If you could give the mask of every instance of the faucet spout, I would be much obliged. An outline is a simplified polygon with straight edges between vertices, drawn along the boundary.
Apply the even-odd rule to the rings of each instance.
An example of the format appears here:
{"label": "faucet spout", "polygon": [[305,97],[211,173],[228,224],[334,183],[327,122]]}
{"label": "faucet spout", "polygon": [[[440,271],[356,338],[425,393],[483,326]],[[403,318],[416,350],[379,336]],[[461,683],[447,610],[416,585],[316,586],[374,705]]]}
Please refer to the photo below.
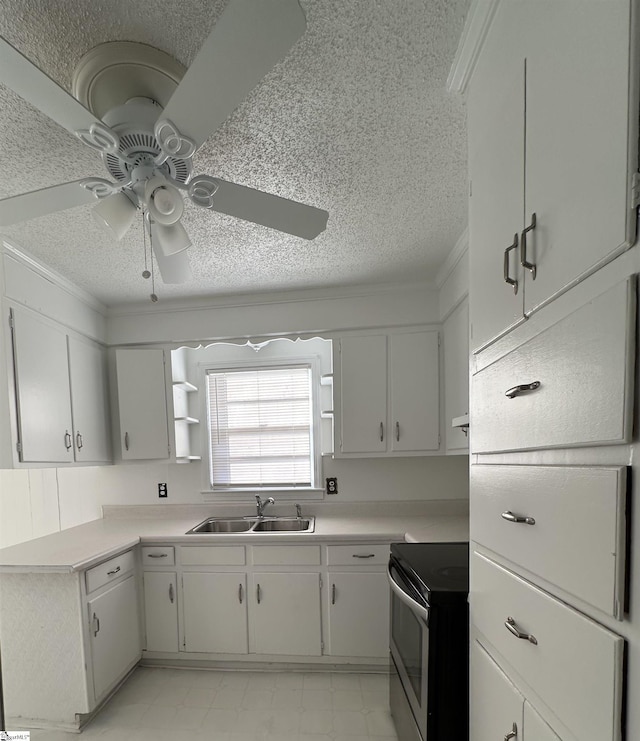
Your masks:
{"label": "faucet spout", "polygon": [[258,494],[254,497],[256,498],[257,517],[261,518],[264,517],[264,509],[270,504],[276,503],[273,497],[269,497],[263,501]]}

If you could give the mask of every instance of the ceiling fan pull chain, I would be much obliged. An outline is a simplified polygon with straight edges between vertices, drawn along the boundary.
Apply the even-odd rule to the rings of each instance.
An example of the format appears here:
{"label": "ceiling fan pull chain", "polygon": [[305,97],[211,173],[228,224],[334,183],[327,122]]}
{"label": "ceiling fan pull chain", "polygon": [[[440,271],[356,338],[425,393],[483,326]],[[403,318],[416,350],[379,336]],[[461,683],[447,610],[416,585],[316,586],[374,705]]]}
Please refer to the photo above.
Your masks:
{"label": "ceiling fan pull chain", "polygon": [[146,213],[143,209],[142,223],[143,231],[143,239],[144,261],[144,271],[142,272],[142,276],[145,280],[151,277],[151,272],[148,270],[147,253],[146,226],[145,221]]}

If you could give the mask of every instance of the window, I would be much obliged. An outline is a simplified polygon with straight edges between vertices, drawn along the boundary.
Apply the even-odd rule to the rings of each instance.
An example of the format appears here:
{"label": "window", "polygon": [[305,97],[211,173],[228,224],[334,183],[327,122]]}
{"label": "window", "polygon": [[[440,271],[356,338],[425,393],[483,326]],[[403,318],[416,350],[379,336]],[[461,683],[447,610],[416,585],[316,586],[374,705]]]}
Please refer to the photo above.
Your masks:
{"label": "window", "polygon": [[274,488],[310,488],[314,486],[314,422],[311,366],[307,365],[265,367],[237,370],[207,370],[206,379],[209,442],[210,483],[213,489]]}

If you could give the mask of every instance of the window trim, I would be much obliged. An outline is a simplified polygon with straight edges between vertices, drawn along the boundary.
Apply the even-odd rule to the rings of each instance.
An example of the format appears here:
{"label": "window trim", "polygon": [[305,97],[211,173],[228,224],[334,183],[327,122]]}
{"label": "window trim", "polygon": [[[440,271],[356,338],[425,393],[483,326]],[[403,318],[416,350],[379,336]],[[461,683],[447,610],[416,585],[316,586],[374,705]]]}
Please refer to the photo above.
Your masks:
{"label": "window trim", "polygon": [[[204,413],[205,423],[201,425],[201,438],[202,450],[207,452],[203,456],[201,493],[205,502],[236,503],[254,502],[255,494],[277,496],[280,500],[317,499],[324,499],[324,489],[320,485],[322,472],[320,388],[321,384],[321,358],[317,355],[296,355],[298,356],[249,360],[239,360],[232,363],[224,362],[198,362],[197,367],[199,383],[199,407]],[[312,417],[311,431],[312,437],[311,476],[312,482],[310,487],[268,487],[264,486],[242,487],[226,487],[214,488],[211,483],[208,418],[207,409],[207,375],[208,371],[219,372],[247,371],[253,369],[299,367],[308,366],[311,371],[311,395]]]}

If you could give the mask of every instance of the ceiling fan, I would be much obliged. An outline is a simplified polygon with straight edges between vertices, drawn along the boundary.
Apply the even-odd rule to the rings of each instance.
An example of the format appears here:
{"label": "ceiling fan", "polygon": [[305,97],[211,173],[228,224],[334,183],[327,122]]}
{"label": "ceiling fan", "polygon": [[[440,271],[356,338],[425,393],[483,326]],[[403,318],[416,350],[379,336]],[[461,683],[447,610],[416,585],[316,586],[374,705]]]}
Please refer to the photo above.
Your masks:
{"label": "ceiling fan", "polygon": [[306,31],[306,18],[297,0],[231,0],[187,71],[169,55],[146,45],[129,42],[109,42],[87,52],[76,69],[73,82],[74,98],[0,36],[0,81],[100,154],[113,180],[97,177],[70,182],[0,200],[0,227],[96,201],[94,216],[111,228],[117,238],[121,240],[141,208],[163,282],[180,284],[191,277],[187,248],[191,242],[181,221],[185,195],[195,205],[311,240],[325,229],[328,217],[326,211],[204,174],[192,175],[192,159],[197,150]]}

